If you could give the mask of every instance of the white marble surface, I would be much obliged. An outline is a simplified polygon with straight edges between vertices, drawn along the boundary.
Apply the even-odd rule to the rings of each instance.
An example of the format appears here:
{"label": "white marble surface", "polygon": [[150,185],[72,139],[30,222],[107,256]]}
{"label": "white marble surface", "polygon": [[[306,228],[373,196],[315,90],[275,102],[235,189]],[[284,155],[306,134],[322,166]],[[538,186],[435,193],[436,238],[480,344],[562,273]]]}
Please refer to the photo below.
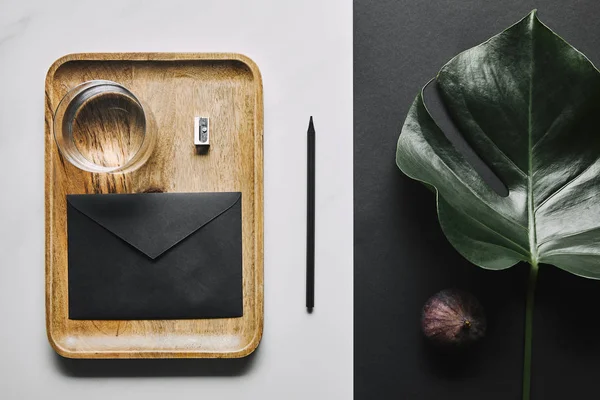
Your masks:
{"label": "white marble surface", "polygon": [[[154,1],[12,1],[0,0],[0,205],[0,396],[3,400],[22,399],[134,399],[193,398],[216,399],[348,399],[352,398],[352,301],[352,0]],[[67,53],[86,51],[231,51],[244,53],[255,60],[263,73],[265,100],[265,329],[260,349],[248,360],[240,363],[182,362],[65,362],[56,357],[46,341],[44,317],[44,288],[43,93],[46,70],[55,59]],[[310,115],[314,114],[317,131],[317,278],[315,314],[309,316],[304,309],[305,211],[305,130]]]}

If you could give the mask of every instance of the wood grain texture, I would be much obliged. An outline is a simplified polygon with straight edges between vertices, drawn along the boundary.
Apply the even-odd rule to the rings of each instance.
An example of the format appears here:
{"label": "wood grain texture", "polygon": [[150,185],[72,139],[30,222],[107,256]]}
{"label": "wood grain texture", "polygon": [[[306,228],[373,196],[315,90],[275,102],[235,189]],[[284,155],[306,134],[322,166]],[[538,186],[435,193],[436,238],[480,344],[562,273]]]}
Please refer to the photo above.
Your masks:
{"label": "wood grain texture", "polygon": [[[246,356],[254,351],[262,337],[263,323],[263,98],[260,72],[254,62],[242,55],[232,54],[121,53],[117,54],[72,54],[57,60],[49,70],[46,81],[45,138],[46,298],[46,321],[48,338],[53,348],[62,356],[73,358],[233,358]],[[137,193],[145,191],[184,192],[241,191],[243,196],[242,222],[244,317],[229,319],[191,320],[78,321],[68,319],[68,281],[66,195],[93,193]],[[78,169],[64,160],[58,151],[53,132],[53,113],[62,97],[77,84],[94,79],[113,80],[130,89],[144,105],[149,127],[156,135],[156,144],[150,159],[140,168],[130,173],[112,174],[89,173]],[[193,116],[209,116],[211,125],[211,145],[208,154],[197,155],[193,140]]]}

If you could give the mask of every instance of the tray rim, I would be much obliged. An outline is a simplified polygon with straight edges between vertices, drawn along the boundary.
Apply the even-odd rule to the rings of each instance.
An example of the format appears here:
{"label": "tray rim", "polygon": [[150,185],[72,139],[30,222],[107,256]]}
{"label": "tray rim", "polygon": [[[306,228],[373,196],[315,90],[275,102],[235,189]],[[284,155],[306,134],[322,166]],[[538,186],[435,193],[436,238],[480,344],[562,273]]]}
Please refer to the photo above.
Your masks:
{"label": "tray rim", "polygon": [[[47,71],[45,82],[44,141],[44,168],[45,260],[45,305],[46,333],[49,343],[56,353],[62,357],[74,359],[117,359],[213,358],[241,358],[249,356],[256,350],[263,336],[264,322],[264,144],[264,104],[262,76],[257,64],[249,57],[241,53],[219,52],[96,52],[92,53],[69,53],[55,60]],[[53,335],[52,322],[52,225],[53,195],[52,168],[53,155],[50,146],[53,139],[51,122],[54,117],[50,105],[48,90],[57,71],[62,65],[72,61],[237,61],[246,65],[252,73],[256,88],[254,132],[255,149],[254,154],[254,187],[255,205],[254,209],[255,281],[255,297],[257,317],[255,333],[250,342],[245,347],[232,351],[207,351],[197,350],[175,351],[132,349],[125,351],[96,351],[90,350],[72,351],[61,347]]]}

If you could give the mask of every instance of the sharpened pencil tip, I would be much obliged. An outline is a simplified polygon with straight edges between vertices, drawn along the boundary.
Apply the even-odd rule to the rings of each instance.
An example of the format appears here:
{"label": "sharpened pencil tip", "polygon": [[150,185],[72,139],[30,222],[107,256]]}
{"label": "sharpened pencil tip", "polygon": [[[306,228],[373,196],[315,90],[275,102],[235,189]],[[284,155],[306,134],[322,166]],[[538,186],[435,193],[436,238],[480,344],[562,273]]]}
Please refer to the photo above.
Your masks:
{"label": "sharpened pencil tip", "polygon": [[315,132],[313,121],[313,117],[311,116],[310,118],[308,132],[313,133]]}

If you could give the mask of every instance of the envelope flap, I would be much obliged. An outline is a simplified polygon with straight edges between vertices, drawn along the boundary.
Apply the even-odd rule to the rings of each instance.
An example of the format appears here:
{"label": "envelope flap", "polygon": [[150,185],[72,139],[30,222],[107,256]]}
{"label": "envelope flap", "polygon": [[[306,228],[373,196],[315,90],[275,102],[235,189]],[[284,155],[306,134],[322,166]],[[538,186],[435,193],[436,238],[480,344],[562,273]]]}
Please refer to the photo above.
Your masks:
{"label": "envelope flap", "polygon": [[142,252],[153,260],[193,233],[212,221],[235,205],[241,198],[241,192],[218,192],[216,193],[161,193],[68,195],[67,202],[77,210]]}

